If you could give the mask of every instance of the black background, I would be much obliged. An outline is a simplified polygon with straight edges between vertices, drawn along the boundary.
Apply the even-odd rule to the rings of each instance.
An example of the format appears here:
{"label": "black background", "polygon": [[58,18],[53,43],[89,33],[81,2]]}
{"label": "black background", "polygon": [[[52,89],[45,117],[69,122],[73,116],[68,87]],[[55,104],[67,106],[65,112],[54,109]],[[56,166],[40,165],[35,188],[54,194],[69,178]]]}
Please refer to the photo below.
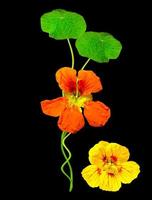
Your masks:
{"label": "black background", "polygon": [[[112,116],[104,128],[91,128],[86,121],[86,126],[76,134],[71,136],[67,141],[67,145],[72,153],[72,158],[71,163],[73,167],[74,177],[74,186],[73,193],[80,193],[89,194],[95,197],[105,198],[112,197],[123,197],[124,195],[139,195],[143,193],[145,189],[144,177],[145,145],[143,139],[143,134],[145,130],[144,123],[144,110],[143,101],[144,91],[143,87],[142,64],[142,56],[140,50],[140,40],[141,28],[143,24],[140,13],[144,12],[144,7],[139,7],[139,3],[135,7],[132,3],[103,1],[95,0],[91,1],[69,0],[37,0],[24,3],[19,4],[16,14],[17,21],[16,26],[18,31],[14,44],[18,50],[16,55],[17,61],[15,71],[17,75],[17,80],[14,87],[19,88],[15,100],[17,102],[19,113],[16,125],[19,133],[16,138],[20,146],[16,149],[18,164],[17,171],[19,178],[14,192],[17,192],[18,185],[25,195],[31,194],[36,195],[44,194],[50,196],[53,194],[68,194],[68,188],[69,184],[67,180],[60,171],[60,166],[64,160],[60,150],[60,140],[61,132],[57,126],[57,118],[52,118],[43,114],[40,107],[40,101],[47,99],[52,99],[60,96],[61,92],[55,80],[55,73],[61,67],[66,66],[70,66],[71,62],[70,52],[66,41],[57,41],[49,38],[47,34],[41,31],[40,24],[40,16],[44,13],[59,8],[77,12],[84,16],[87,23],[87,31],[109,32],[122,42],[123,48],[120,57],[116,60],[111,61],[107,64],[99,64],[92,61],[88,64],[87,68],[95,71],[97,75],[101,77],[103,87],[103,91],[94,95],[94,99],[102,101],[111,108]],[[98,189],[91,189],[81,177],[81,170],[89,164],[88,157],[88,150],[101,139],[110,142],[116,142],[129,148],[131,154],[130,159],[136,161],[141,167],[141,172],[138,178],[128,185],[123,185],[119,192],[115,193],[107,192]],[[75,68],[79,70],[87,59],[79,57],[75,48]],[[72,43],[74,48],[74,39]],[[19,150],[22,149],[22,154]]]}

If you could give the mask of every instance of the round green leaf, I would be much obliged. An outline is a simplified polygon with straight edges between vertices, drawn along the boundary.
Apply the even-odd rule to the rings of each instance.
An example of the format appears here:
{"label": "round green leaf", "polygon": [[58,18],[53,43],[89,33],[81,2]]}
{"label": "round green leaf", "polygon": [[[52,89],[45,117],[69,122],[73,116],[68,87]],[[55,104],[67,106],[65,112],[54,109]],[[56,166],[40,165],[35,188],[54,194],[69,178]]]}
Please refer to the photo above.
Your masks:
{"label": "round green leaf", "polygon": [[46,13],[41,16],[41,28],[43,32],[49,33],[49,36],[53,38],[58,40],[67,39],[76,39],[86,31],[86,24],[84,19],[80,14],[73,12],[68,11],[61,9],[57,9],[50,12]]}
{"label": "round green leaf", "polygon": [[121,51],[122,47],[121,43],[110,34],[109,33],[101,32],[85,32],[81,37],[77,39],[76,43],[76,47],[78,51],[81,56],[89,58],[95,61],[100,63],[109,62],[110,59],[117,59]]}

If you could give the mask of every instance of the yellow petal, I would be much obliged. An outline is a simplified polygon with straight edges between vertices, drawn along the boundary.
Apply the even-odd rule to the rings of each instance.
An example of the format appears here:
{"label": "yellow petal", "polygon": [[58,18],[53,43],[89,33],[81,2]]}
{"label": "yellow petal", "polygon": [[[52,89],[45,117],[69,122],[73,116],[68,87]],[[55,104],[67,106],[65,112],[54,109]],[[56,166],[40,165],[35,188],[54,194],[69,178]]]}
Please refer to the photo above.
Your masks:
{"label": "yellow petal", "polygon": [[127,184],[127,183],[131,183],[136,177],[137,179],[137,177],[140,172],[140,167],[136,162],[132,161],[127,161],[129,162],[122,163],[121,168],[119,174],[121,182]]}
{"label": "yellow petal", "polygon": [[93,165],[90,165],[88,166],[82,170],[81,175],[82,173],[82,176],[86,182],[87,182],[90,187],[95,188],[93,187],[98,187],[99,185],[100,179],[100,175],[101,171],[97,166]]}
{"label": "yellow petal", "polygon": [[129,158],[129,150],[124,146],[120,145],[116,143],[111,143],[107,146],[106,150],[106,154],[109,160],[115,158],[113,159],[117,162],[126,162]]}
{"label": "yellow petal", "polygon": [[109,143],[104,141],[100,141],[100,142],[93,146],[89,151],[89,159],[90,163],[99,166],[97,167],[102,167],[105,162],[106,158],[106,147]]}
{"label": "yellow petal", "polygon": [[121,188],[121,183],[118,177],[119,176],[112,175],[114,176],[110,175],[107,175],[109,174],[105,171],[101,174],[100,179],[100,181],[99,188],[106,191],[116,192],[117,191]]}

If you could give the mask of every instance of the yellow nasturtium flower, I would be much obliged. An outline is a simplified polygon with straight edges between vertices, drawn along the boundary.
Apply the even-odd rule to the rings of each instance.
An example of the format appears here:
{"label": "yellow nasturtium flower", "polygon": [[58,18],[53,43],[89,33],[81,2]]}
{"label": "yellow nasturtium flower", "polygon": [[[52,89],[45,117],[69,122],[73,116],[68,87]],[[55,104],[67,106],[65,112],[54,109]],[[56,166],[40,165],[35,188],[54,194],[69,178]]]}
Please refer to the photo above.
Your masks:
{"label": "yellow nasturtium flower", "polygon": [[139,166],[136,162],[132,161],[128,161],[129,157],[129,150],[125,147],[116,143],[109,143],[104,141],[100,141],[100,142],[93,146],[89,151],[89,160],[91,164],[82,170],[82,176],[88,184],[89,186],[93,188],[98,187],[103,190],[108,191],[118,191],[121,187],[121,183],[127,184],[132,182],[137,177],[140,172],[140,168]]}

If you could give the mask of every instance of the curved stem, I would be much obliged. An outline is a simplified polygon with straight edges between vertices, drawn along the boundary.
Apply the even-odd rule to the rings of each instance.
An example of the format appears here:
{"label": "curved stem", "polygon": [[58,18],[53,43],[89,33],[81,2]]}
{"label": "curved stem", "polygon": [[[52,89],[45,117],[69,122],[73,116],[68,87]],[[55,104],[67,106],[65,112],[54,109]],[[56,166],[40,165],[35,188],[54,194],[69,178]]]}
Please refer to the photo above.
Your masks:
{"label": "curved stem", "polygon": [[[61,139],[61,148],[63,155],[65,159],[65,162],[62,164],[61,169],[62,173],[69,179],[70,183],[69,192],[71,192],[73,188],[73,171],[71,165],[69,161],[71,159],[72,155],[70,151],[65,144],[65,140],[70,136],[70,132],[68,135],[67,132],[62,132]],[[70,174],[70,176],[68,176],[68,174],[64,171],[64,167],[67,163],[69,168]],[[65,149],[67,151],[68,155],[68,158],[64,150]]]}
{"label": "curved stem", "polygon": [[72,47],[69,39],[67,39],[69,46],[71,54],[72,62],[72,66],[71,66],[73,70],[74,66],[74,55]]}
{"label": "curved stem", "polygon": [[89,58],[82,67],[81,70],[83,70],[91,59]]}
{"label": "curved stem", "polygon": [[[61,150],[63,155],[66,161],[67,159],[67,157],[64,150],[63,141],[64,138],[67,133],[68,132],[64,132],[64,130],[61,135]],[[72,180],[70,178],[64,170],[65,163],[64,165],[64,163],[66,162],[64,162],[61,167],[62,168],[60,168],[62,172],[69,180],[70,181]]]}
{"label": "curved stem", "polygon": [[71,152],[70,151],[65,144],[65,140],[71,135],[70,133],[64,137],[63,141],[63,145],[67,152],[68,152],[69,156],[67,160],[65,161],[64,165],[67,163],[69,167],[70,173],[70,178],[71,178],[69,190],[71,192],[73,188],[73,172],[72,167],[69,161],[70,161],[70,160],[72,156]]}

